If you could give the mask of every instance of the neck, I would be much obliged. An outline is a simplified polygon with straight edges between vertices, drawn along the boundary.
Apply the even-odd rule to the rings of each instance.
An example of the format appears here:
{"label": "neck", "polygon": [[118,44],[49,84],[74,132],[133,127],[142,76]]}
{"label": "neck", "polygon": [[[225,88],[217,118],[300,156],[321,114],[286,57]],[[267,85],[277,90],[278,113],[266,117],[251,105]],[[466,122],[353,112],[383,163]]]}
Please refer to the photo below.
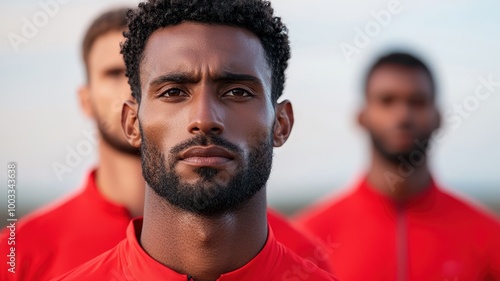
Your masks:
{"label": "neck", "polygon": [[143,212],[144,202],[144,190],[145,182],[142,176],[141,164],[139,155],[132,155],[118,151],[102,140],[99,141],[99,166],[96,173],[96,178],[97,188],[105,198],[114,203],[123,206],[128,209],[129,213],[133,217],[141,216]]}
{"label": "neck", "polygon": [[386,159],[374,149],[372,149],[372,159],[367,178],[368,182],[378,191],[396,201],[404,201],[420,193],[430,186],[431,176],[427,163],[427,158],[422,159],[419,163],[412,163],[402,159],[399,163],[395,163]]}
{"label": "neck", "polygon": [[221,274],[233,271],[243,266],[256,256],[262,249],[267,239],[266,194],[265,187],[241,207],[236,210],[209,217],[185,211],[171,205],[157,195],[152,189],[147,186],[143,226],[141,236],[141,245],[150,256],[174,271],[191,276],[198,281],[213,281],[219,278]]}

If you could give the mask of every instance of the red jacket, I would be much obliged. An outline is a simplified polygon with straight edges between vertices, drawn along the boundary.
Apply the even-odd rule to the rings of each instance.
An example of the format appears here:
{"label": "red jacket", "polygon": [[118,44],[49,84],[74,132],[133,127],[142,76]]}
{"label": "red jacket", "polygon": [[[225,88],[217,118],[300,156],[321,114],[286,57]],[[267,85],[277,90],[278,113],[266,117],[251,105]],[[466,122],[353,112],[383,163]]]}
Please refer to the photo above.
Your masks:
{"label": "red jacket", "polygon": [[[190,276],[178,273],[150,257],[142,248],[139,243],[139,239],[142,227],[142,219],[134,219],[127,230],[127,238],[121,242],[117,246],[79,267],[60,277],[53,279],[53,281],[76,281],[99,280],[134,281],[154,281],[158,280],[179,281],[195,281]],[[255,257],[242,267],[234,271],[223,274],[216,280],[221,281],[293,281],[297,280],[312,281],[335,281],[336,279],[310,262],[301,258],[281,244],[277,242],[270,228],[268,238],[263,248]]]}
{"label": "red jacket", "polygon": [[497,218],[443,191],[433,183],[421,194],[404,203],[399,204],[377,192],[366,180],[362,180],[356,188],[343,197],[331,200],[310,209],[297,218],[299,224],[323,240],[330,250],[329,259],[334,266],[334,273],[340,280],[361,281],[392,281],[455,281],[500,280],[500,224]]}
{"label": "red jacket", "polygon": [[[112,248],[126,237],[126,230],[131,218],[126,208],[115,204],[105,199],[98,190],[95,180],[95,170],[88,175],[84,188],[76,194],[60,203],[36,212],[21,220],[16,224],[15,235],[15,245],[9,245],[10,229],[4,229],[0,234],[0,281],[6,281],[45,281],[62,274],[86,262],[100,254]],[[269,223],[275,234],[277,240],[299,255],[317,264],[322,269],[329,270],[326,260],[317,258],[317,252],[321,252],[322,246],[300,232],[282,217],[269,209],[268,216]],[[10,251],[10,247],[15,247],[15,273],[9,272]]]}

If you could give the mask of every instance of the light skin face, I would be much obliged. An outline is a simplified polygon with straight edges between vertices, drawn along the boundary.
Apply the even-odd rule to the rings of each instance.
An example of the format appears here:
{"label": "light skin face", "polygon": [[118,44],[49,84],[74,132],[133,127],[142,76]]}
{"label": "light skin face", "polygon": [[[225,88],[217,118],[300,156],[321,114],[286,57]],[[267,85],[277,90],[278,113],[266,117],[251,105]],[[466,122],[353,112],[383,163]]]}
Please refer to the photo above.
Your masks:
{"label": "light skin face", "polygon": [[214,179],[218,184],[225,185],[238,169],[239,159],[248,157],[252,147],[265,138],[271,138],[275,147],[281,146],[287,139],[293,123],[293,115],[291,105],[287,100],[275,106],[271,99],[271,76],[260,41],[251,33],[242,29],[232,27],[191,23],[185,23],[156,31],[150,38],[145,49],[145,57],[141,64],[141,80],[142,98],[140,107],[130,102],[124,108],[124,127],[130,143],[135,147],[140,147],[141,143],[139,128],[139,119],[144,134],[148,140],[160,149],[163,155],[170,155],[170,150],[175,146],[200,134],[215,134],[238,146],[243,154],[239,155],[226,151],[217,153],[215,144],[207,147],[192,147],[174,156],[179,159],[174,168],[178,176],[186,183],[194,184],[201,181],[200,176],[195,170],[200,167],[211,167],[219,170]]}
{"label": "light skin face", "polygon": [[125,207],[133,217],[142,215],[144,202],[144,181],[142,177],[138,149],[130,145],[126,139],[121,126],[121,109],[125,100],[132,99],[130,88],[125,72],[125,65],[120,50],[120,44],[124,39],[122,32],[117,30],[108,32],[99,36],[92,46],[88,58],[88,76],[87,83],[80,88],[78,93],[81,107],[85,114],[95,122],[99,132],[99,142],[98,149],[99,163],[96,173],[96,185],[101,194],[108,200]]}
{"label": "light skin face", "polygon": [[123,102],[131,97],[130,87],[125,76],[125,66],[122,55],[120,53],[120,43],[124,39],[121,31],[110,31],[96,39],[88,56],[88,80],[86,84],[79,89],[79,96],[82,109],[87,116],[95,120],[100,131],[105,141],[111,141],[113,146],[123,151],[133,152],[137,150],[130,146],[127,141],[121,127],[121,113]]}
{"label": "light skin face", "polygon": [[384,65],[374,71],[367,85],[366,104],[359,116],[359,122],[377,141],[379,147],[387,153],[396,156],[400,154],[406,154],[416,148],[415,140],[426,141],[439,126],[440,117],[434,101],[432,86],[428,76],[424,70],[417,68],[411,68],[395,65]]}

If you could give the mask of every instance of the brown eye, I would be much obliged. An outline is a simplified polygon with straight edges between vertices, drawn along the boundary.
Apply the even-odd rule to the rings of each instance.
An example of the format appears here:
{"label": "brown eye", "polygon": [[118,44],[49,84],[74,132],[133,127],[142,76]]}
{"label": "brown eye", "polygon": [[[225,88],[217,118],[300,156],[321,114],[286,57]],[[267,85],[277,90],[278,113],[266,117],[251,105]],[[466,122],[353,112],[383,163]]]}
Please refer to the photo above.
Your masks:
{"label": "brown eye", "polygon": [[105,71],[105,76],[113,78],[118,78],[125,77],[125,69],[123,68],[112,68]]}
{"label": "brown eye", "polygon": [[160,95],[163,97],[179,97],[188,96],[183,91],[177,88],[173,88],[165,91]]}
{"label": "brown eye", "polygon": [[389,106],[393,104],[395,100],[395,98],[391,96],[385,96],[380,98],[380,103],[384,106]]}
{"label": "brown eye", "polygon": [[251,96],[251,94],[247,91],[243,89],[237,88],[238,89],[233,89],[227,92],[225,95],[232,96],[244,97]]}

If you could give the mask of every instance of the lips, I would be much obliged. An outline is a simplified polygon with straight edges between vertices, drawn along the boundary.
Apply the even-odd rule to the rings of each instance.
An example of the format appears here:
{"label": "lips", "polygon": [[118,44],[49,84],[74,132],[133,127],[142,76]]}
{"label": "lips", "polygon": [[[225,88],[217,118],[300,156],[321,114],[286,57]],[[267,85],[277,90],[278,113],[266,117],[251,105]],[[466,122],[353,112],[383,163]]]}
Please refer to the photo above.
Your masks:
{"label": "lips", "polygon": [[179,159],[180,160],[189,164],[197,166],[217,166],[222,165],[230,161],[235,159],[235,157],[232,153],[225,149],[220,147],[215,146],[201,147],[197,146],[189,149],[181,153]]}

